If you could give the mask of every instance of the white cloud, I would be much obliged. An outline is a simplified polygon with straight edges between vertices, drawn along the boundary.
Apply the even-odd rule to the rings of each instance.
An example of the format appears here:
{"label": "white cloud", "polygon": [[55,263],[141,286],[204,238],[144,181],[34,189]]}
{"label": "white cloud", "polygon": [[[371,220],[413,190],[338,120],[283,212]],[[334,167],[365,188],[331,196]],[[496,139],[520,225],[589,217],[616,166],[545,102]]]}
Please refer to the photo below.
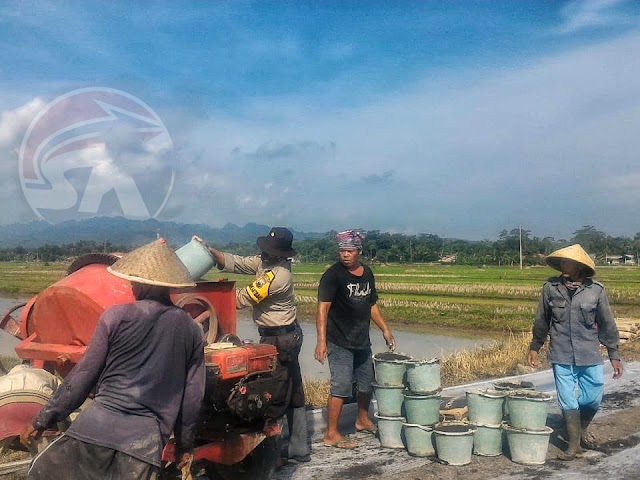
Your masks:
{"label": "white cloud", "polygon": [[4,111],[0,114],[0,203],[3,207],[1,219],[2,223],[25,222],[36,219],[27,202],[21,189],[19,178],[18,158],[20,145],[23,137],[31,121],[44,106],[44,102],[38,98],[34,98],[23,105]]}
{"label": "white cloud", "polygon": [[267,121],[236,121],[215,117],[190,138],[204,152],[190,168],[188,175],[209,171],[215,180],[201,183],[194,200],[179,196],[195,217],[214,224],[283,221],[296,228],[320,231],[357,224],[370,228],[425,232],[448,236],[488,238],[505,228],[523,224],[538,234],[565,236],[572,226],[606,220],[614,232],[631,230],[624,215],[597,213],[597,204],[610,195],[609,189],[597,181],[612,170],[640,171],[638,126],[640,122],[640,68],[631,55],[640,49],[640,36],[630,36],[533,61],[521,67],[469,72],[465,79],[430,76],[409,91],[378,99],[376,103],[344,110],[314,109],[300,99],[270,98],[254,104],[256,114],[245,117],[260,119],[259,112],[271,112]]}
{"label": "white cloud", "polygon": [[22,141],[22,137],[32,120],[45,105],[44,101],[35,97],[32,101],[13,110],[4,111],[0,116],[0,149],[5,149]]}
{"label": "white cloud", "polygon": [[[583,224],[592,224],[609,233],[634,233],[626,214],[638,204],[634,180],[640,175],[640,135],[640,67],[633,54],[640,50],[640,35],[631,34],[546,57],[529,56],[516,66],[497,61],[481,70],[432,70],[403,90],[370,97],[369,103],[340,108],[322,100],[349,86],[341,77],[338,84],[326,83],[318,90],[287,96],[244,98],[235,118],[210,111],[194,120],[185,118],[185,111],[161,113],[178,148],[174,161],[177,171],[175,188],[163,217],[182,222],[202,222],[220,226],[228,222],[282,223],[297,229],[320,231],[358,226],[365,228],[472,238],[494,238],[501,229],[522,225],[539,235],[565,236]],[[564,32],[576,32],[593,25],[622,20],[614,15],[618,2],[579,2],[567,10]],[[16,125],[25,106],[3,114],[0,135],[15,139],[20,137],[20,129],[5,129],[4,124]],[[294,57],[297,52],[295,43],[284,37],[272,47]],[[17,160],[14,153],[11,178],[16,198],[21,194],[17,178]],[[155,160],[147,157],[138,164],[152,169]],[[5,212],[2,221],[11,221],[13,212]],[[336,57],[350,55],[348,45]]]}
{"label": "white cloud", "polygon": [[616,7],[629,3],[628,0],[574,0],[566,5],[562,10],[563,24],[557,29],[557,33],[562,34],[570,34],[589,29],[614,26],[627,25],[630,23],[629,17],[616,11]]}

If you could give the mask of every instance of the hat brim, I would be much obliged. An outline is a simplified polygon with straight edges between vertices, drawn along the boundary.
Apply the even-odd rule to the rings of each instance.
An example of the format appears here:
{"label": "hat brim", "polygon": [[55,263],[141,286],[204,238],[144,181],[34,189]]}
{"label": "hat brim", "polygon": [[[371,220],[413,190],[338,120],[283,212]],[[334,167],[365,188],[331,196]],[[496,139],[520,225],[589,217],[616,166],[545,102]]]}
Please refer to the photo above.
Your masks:
{"label": "hat brim", "polygon": [[187,268],[177,255],[169,246],[164,239],[160,238],[129,252],[107,268],[108,272],[116,276],[133,282],[150,285],[181,288],[196,286]]}
{"label": "hat brim", "polygon": [[117,277],[137,283],[148,285],[159,286],[163,287],[176,288],[188,288],[197,286],[195,282],[190,282],[178,283],[166,281],[158,281],[140,277],[139,276],[129,275],[119,272],[115,271],[109,266],[106,270],[111,274]]}
{"label": "hat brim", "polygon": [[257,237],[256,244],[262,251],[274,256],[283,257],[292,257],[297,254],[296,250],[292,249],[284,250],[280,250],[272,247],[269,242],[266,236]]}
{"label": "hat brim", "polygon": [[548,256],[546,259],[546,263],[551,267],[558,271],[562,272],[561,263],[562,260],[567,260],[572,261],[580,265],[582,269],[584,269],[586,277],[591,277],[595,275],[595,270],[590,266],[584,263],[571,258],[563,257],[556,257]]}
{"label": "hat brim", "polygon": [[548,265],[557,270],[562,272],[562,260],[569,260],[574,262],[581,266],[586,276],[591,277],[595,275],[595,264],[593,260],[583,248],[578,243],[555,251],[548,255],[545,259]]}

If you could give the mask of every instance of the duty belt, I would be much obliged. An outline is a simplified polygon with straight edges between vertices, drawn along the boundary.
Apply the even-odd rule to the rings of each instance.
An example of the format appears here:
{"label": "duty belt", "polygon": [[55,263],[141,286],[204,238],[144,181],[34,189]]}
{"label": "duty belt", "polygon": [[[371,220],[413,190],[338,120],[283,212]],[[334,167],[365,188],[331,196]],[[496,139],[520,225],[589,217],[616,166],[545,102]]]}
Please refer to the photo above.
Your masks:
{"label": "duty belt", "polygon": [[294,321],[293,323],[284,326],[278,327],[258,327],[258,331],[260,335],[265,337],[272,336],[278,336],[293,332],[297,328],[299,327],[298,322]]}

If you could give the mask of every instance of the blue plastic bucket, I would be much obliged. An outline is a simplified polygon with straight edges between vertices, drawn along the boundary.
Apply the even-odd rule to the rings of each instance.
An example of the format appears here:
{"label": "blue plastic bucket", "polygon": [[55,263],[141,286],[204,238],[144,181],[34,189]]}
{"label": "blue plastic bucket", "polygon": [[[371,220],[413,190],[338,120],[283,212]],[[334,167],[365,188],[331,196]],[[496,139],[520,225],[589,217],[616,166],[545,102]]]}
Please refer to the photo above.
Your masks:
{"label": "blue plastic bucket", "polygon": [[431,395],[424,395],[416,394],[412,392],[403,391],[405,413],[408,423],[422,425],[432,425],[436,423],[440,420],[440,406],[441,400],[440,391]]}
{"label": "blue plastic bucket", "polygon": [[207,247],[201,242],[193,238],[191,241],[178,249],[176,253],[182,262],[187,268],[193,280],[198,280],[203,276],[216,264],[215,259]]}
{"label": "blue plastic bucket", "polygon": [[402,415],[402,410],[404,399],[403,394],[404,386],[390,386],[373,384],[375,398],[377,402],[377,412],[381,415],[387,417],[398,417]]}
{"label": "blue plastic bucket", "polygon": [[436,391],[441,387],[440,370],[440,360],[437,358],[426,360],[410,360],[406,362],[406,373],[408,385],[410,390],[415,393],[430,393]]}
{"label": "blue plastic bucket", "polygon": [[412,360],[410,356],[404,354],[391,352],[384,352],[373,355],[374,368],[375,372],[375,380],[378,385],[385,386],[404,386],[406,370],[406,364],[408,360]]}
{"label": "blue plastic bucket", "polygon": [[404,423],[403,428],[407,450],[410,455],[420,457],[435,456],[435,450],[433,440],[433,432],[431,426],[420,425],[408,423]]}

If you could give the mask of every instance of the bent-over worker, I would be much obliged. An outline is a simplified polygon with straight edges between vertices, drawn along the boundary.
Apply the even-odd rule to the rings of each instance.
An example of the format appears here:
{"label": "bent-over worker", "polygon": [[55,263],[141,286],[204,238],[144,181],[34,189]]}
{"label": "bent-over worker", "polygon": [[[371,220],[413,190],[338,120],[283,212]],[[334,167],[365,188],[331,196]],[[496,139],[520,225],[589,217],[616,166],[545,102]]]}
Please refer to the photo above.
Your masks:
{"label": "bent-over worker", "polygon": [[68,417],[94,391],[93,402],[79,414],[68,429],[33,459],[27,479],[60,480],[144,479],[151,480],[160,478],[162,451],[172,432],[175,436],[177,463],[185,478],[189,478],[197,421],[204,393],[204,342],[201,329],[186,312],[171,303],[169,289],[195,286],[186,268],[162,238],[135,250],[124,256],[107,269],[110,273],[131,281],[135,302],[109,307],[100,317],[90,343],[85,353],[20,438],[27,446],[34,431],[40,433]]}

